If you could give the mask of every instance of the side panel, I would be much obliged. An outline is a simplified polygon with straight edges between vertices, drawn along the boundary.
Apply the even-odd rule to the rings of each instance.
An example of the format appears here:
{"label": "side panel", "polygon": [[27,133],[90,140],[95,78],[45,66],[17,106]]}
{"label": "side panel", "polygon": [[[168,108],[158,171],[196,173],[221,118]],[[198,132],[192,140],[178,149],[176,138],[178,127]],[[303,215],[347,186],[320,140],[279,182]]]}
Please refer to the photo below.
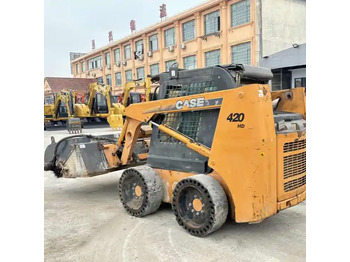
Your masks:
{"label": "side panel", "polygon": [[[235,210],[235,217],[237,222],[257,222],[277,212],[276,179],[276,138],[271,100],[271,96],[268,85],[253,85],[245,86],[232,90],[231,96],[224,96],[215,133],[209,161],[209,166],[215,170],[224,180],[231,193],[234,202]],[[233,118],[231,114],[240,114],[239,121],[229,121]]]}

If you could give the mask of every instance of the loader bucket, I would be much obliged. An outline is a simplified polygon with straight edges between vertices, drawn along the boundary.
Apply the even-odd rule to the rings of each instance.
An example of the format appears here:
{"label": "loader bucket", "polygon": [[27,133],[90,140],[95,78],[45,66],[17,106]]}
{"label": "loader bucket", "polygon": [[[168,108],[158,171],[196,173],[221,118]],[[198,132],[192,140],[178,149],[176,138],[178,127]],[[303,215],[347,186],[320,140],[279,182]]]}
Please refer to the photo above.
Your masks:
{"label": "loader bucket", "polygon": [[107,120],[109,124],[112,127],[110,128],[117,129],[121,129],[123,126],[123,118],[122,114],[110,114],[107,118]]}
{"label": "loader bucket", "polygon": [[67,129],[70,134],[73,133],[82,133],[82,123],[80,119],[81,118],[69,118],[67,122]]}

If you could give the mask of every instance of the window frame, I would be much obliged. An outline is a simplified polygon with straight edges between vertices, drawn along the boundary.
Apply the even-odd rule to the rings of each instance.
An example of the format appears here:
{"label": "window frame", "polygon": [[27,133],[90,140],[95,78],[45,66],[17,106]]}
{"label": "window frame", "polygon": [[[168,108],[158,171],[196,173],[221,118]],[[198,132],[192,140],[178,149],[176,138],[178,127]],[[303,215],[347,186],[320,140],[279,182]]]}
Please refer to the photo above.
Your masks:
{"label": "window frame", "polygon": [[[244,45],[249,44],[249,50],[250,48],[249,57],[249,63],[244,63],[247,65],[251,65],[252,63],[251,45],[251,44],[250,40],[249,42],[247,42],[236,44],[231,46],[231,63],[233,64],[237,64],[237,63],[233,61],[233,57],[234,53],[233,51],[234,47],[236,47]],[[238,64],[244,64],[240,62],[239,62]]]}
{"label": "window frame", "polygon": [[[246,24],[250,22],[251,20],[251,0],[242,0],[237,2],[236,2],[230,5],[230,11],[231,21],[230,25],[231,23],[231,28],[238,27]],[[241,2],[249,2],[249,4],[248,21],[246,21],[242,23],[237,24],[233,24],[234,20],[233,19],[233,7],[239,5],[243,3]],[[247,11],[246,9],[245,11]]]}
{"label": "window frame", "polygon": [[[191,41],[192,40],[196,39],[196,24],[195,19],[193,19],[188,21],[187,21],[183,23],[182,24],[182,38],[183,42]],[[187,39],[185,39],[185,27],[186,23],[188,25],[189,23],[193,23],[193,38]]]}
{"label": "window frame", "polygon": [[[150,36],[149,37],[149,51],[154,52],[159,50],[159,47],[158,34],[156,33]],[[156,40],[157,46],[157,48],[155,49],[153,49],[153,41]],[[151,41],[152,36],[153,38],[155,35],[155,39],[153,39]]]}
{"label": "window frame", "polygon": [[[183,57],[183,65],[184,69],[190,70],[192,69],[196,69],[197,67],[197,56],[195,55],[188,55],[190,56]],[[186,65],[185,60],[186,59],[193,58],[194,56],[194,68],[186,68],[185,63]]]}
{"label": "window frame", "polygon": [[112,79],[111,74],[107,74],[106,77],[106,85],[112,86]]}
{"label": "window frame", "polygon": [[[170,46],[174,46],[176,44],[175,33],[175,27],[170,27],[172,28],[165,29],[164,32],[164,47],[166,48]],[[167,45],[167,37],[166,32],[170,32],[168,31],[173,30],[173,40],[172,42],[174,43],[170,44]]]}
{"label": "window frame", "polygon": [[160,69],[159,65],[160,67],[159,63],[153,63],[155,64],[151,64],[150,67],[150,75],[152,75],[153,77],[152,71],[152,67],[157,66],[158,67],[158,71],[157,74],[153,74],[155,75],[159,74],[160,70]]}
{"label": "window frame", "polygon": [[144,80],[145,78],[145,68],[143,67],[140,67],[136,68],[136,75],[137,79],[140,79],[139,75],[139,70],[141,70],[142,68],[143,72],[143,77],[141,79]]}
{"label": "window frame", "polygon": [[[128,82],[132,81],[133,76],[132,69],[128,69],[130,70],[125,70],[125,81]],[[127,77],[127,73],[130,72],[131,72],[131,80],[128,80]]]}
{"label": "window frame", "polygon": [[[208,35],[213,34],[219,32],[220,32],[221,28],[221,22],[220,9],[213,11],[204,15],[204,31],[205,35]],[[214,13],[218,13],[218,17],[217,15],[214,19],[218,20],[217,21],[216,30],[215,30],[211,32],[207,32],[207,23],[206,18]],[[214,30],[215,28],[215,20],[214,22]]]}
{"label": "window frame", "polygon": [[106,52],[105,55],[105,65],[107,66],[111,64],[110,56],[110,52]]}
{"label": "window frame", "polygon": [[[124,52],[124,60],[130,60],[132,56],[131,53],[132,49],[131,51],[131,46],[132,45],[128,44],[123,46]],[[129,57],[126,56],[127,52],[126,51],[127,46],[129,51],[128,54]]]}
{"label": "window frame", "polygon": [[[218,49],[210,50],[205,52],[204,55],[205,62],[204,65],[205,63],[205,67],[211,67],[216,65],[220,65],[221,63],[221,50],[220,48]],[[219,63],[217,64],[211,65],[207,65],[207,53],[212,53],[214,52],[219,52]]]}
{"label": "window frame", "polygon": [[[122,86],[122,77],[121,72],[116,72],[115,74],[115,78],[116,86]],[[120,77],[120,84],[118,84],[118,80],[117,75],[121,76]]]}
{"label": "window frame", "polygon": [[[116,64],[121,62],[121,49],[120,48],[116,48],[115,50],[114,48],[114,60],[116,61],[114,61]],[[119,50],[119,56],[117,60],[117,57],[117,50]]]}

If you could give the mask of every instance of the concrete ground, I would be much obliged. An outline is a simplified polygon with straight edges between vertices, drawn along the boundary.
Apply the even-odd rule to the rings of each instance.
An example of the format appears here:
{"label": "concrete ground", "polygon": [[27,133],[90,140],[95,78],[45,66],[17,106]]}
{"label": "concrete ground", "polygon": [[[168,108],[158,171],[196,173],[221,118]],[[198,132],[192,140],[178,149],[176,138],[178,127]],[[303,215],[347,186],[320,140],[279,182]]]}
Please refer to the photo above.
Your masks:
{"label": "concrete ground", "polygon": [[[225,225],[217,231],[204,238],[193,237],[183,230],[176,222],[169,204],[163,204],[158,212],[143,218],[137,218],[127,215],[119,201],[117,185],[121,172],[115,172],[91,178],[80,178],[74,179],[56,178],[51,171],[44,171],[45,223],[45,261],[52,261],[156,261],[300,261],[305,261],[306,251],[306,202],[284,211],[258,224],[236,224],[228,220]],[[57,130],[51,129],[45,132],[45,148],[50,142],[50,136],[55,136],[56,140],[68,135],[67,131],[63,129]],[[109,127],[84,129],[84,133],[99,134],[107,134],[113,132]]]}

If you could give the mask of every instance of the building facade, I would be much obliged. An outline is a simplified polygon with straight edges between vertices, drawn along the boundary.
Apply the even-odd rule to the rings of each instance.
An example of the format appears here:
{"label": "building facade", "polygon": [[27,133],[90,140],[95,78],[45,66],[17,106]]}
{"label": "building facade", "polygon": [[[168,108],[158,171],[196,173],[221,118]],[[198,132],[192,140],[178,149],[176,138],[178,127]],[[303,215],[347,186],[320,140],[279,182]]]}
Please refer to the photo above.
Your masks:
{"label": "building facade", "polygon": [[[180,68],[191,69],[222,64],[238,63],[256,65],[266,52],[273,53],[285,48],[297,41],[305,42],[305,0],[276,0],[272,2],[279,2],[280,13],[276,19],[268,16],[277,10],[270,10],[272,4],[270,0],[213,0],[205,3],[126,37],[79,57],[71,62],[74,77],[81,78],[96,78],[111,86],[114,94],[122,92],[123,85],[128,81],[135,79],[143,78],[148,75],[154,75],[168,70],[171,65],[177,62]],[[285,19],[279,15],[285,13],[289,18],[282,29],[279,19]],[[303,28],[299,30],[294,30],[294,26],[289,26],[294,18],[296,24],[301,24]],[[297,10],[295,14],[290,13],[290,9]],[[268,17],[265,22],[264,17]]]}

